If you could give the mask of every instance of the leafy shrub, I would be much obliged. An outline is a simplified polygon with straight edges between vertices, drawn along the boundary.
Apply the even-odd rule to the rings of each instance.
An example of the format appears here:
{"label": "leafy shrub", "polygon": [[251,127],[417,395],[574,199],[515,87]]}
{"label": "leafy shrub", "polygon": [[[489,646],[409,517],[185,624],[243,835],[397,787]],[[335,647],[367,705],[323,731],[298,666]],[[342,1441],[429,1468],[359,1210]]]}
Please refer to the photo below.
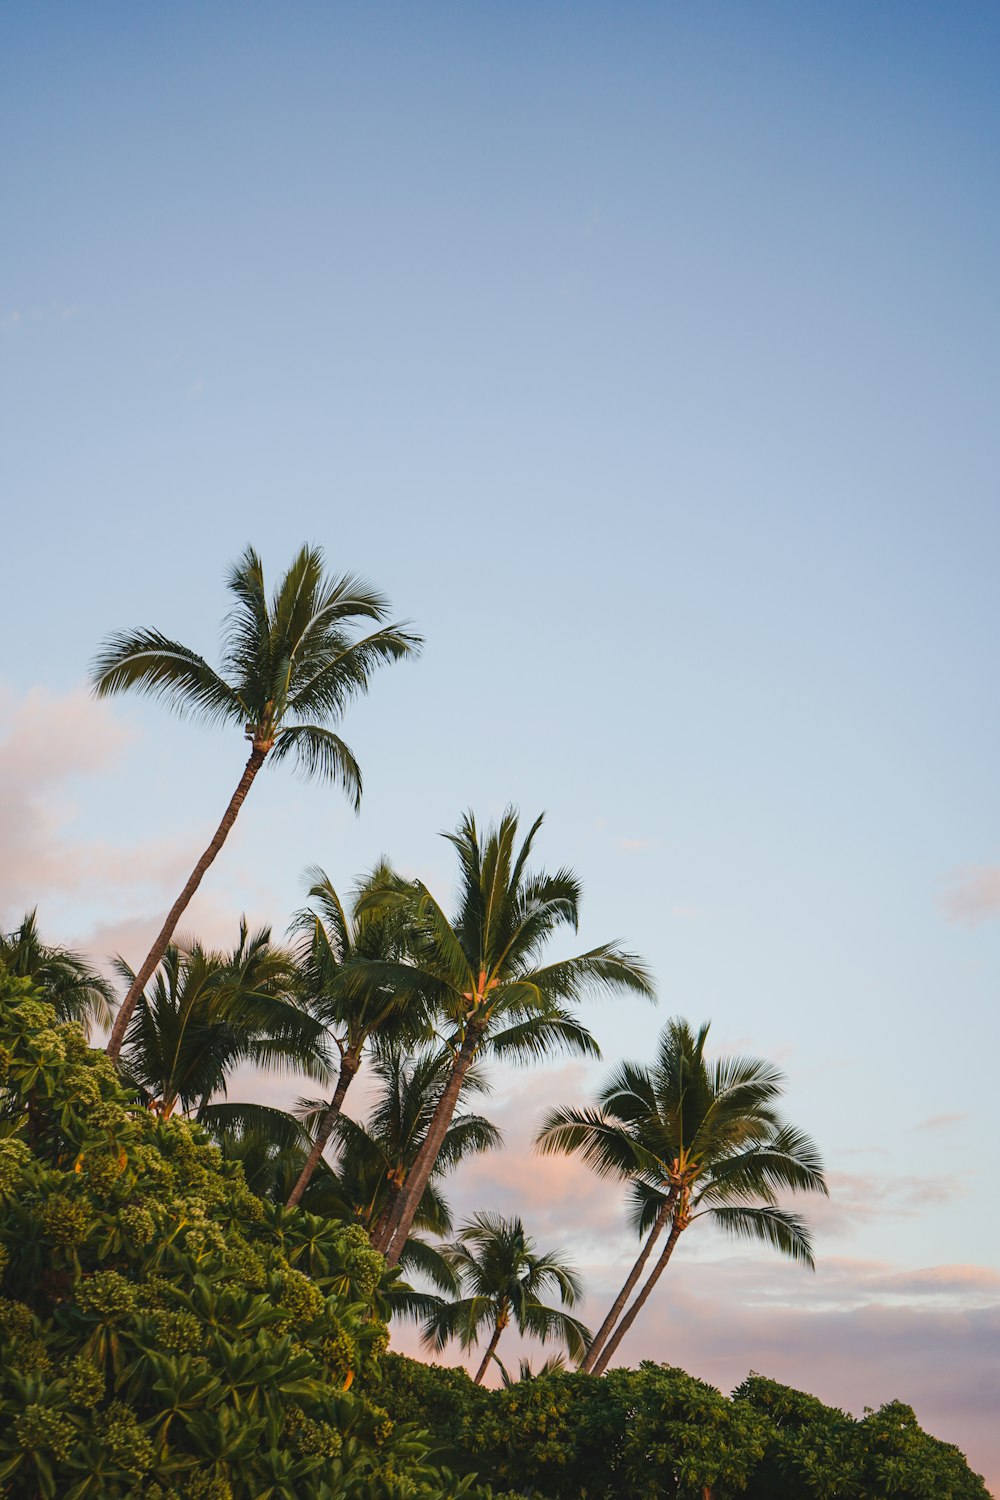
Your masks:
{"label": "leafy shrub", "polygon": [[379,1290],[384,1265],[361,1231],[268,1205],[249,1193],[238,1165],[223,1162],[218,1148],[183,1120],[160,1120],[134,1105],[104,1055],[90,1051],[78,1025],[62,1023],[28,983],[0,975],[0,1490],[12,1500],[239,1500],[243,1497],[384,1500],[468,1489],[426,1466],[426,1443],[393,1421],[369,1393],[387,1339]]}

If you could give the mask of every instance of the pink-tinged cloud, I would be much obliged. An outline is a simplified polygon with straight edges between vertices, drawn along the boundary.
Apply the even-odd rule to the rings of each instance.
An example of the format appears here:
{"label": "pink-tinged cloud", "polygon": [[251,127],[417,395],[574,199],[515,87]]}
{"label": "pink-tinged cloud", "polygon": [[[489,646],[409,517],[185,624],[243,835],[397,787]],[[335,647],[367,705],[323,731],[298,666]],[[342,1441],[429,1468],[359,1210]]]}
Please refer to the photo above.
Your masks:
{"label": "pink-tinged cloud", "polygon": [[972,1118],[968,1113],[935,1114],[921,1121],[913,1128],[922,1130],[939,1131],[952,1128]]}
{"label": "pink-tinged cloud", "polygon": [[5,694],[4,720],[10,727],[0,746],[0,842],[5,854],[0,870],[0,918],[7,922],[45,898],[122,888],[146,890],[177,880],[191,853],[173,838],[139,850],[105,844],[81,843],[68,831],[76,811],[72,797],[80,781],[111,772],[134,735],[115,717],[110,705],[93,700],[81,689],[56,698],[36,689],[18,703]]}
{"label": "pink-tinged cloud", "polygon": [[[9,727],[0,745],[0,886],[0,927],[13,927],[24,911],[37,905],[43,935],[92,955],[98,961],[116,952],[138,966],[162,924],[164,914],[187,877],[206,832],[172,832],[168,837],[128,847],[73,837],[74,800],[81,783],[111,774],[134,737],[108,703],[96,701],[83,688],[57,697],[35,688],[19,701],[4,693],[2,720]],[[231,902],[213,892],[199,891],[185,914],[178,936],[195,933],[210,946],[231,947],[237,936],[239,913]],[[52,908],[71,909],[79,897],[92,905],[96,897],[109,914],[108,919],[75,931],[54,930]],[[235,846],[242,840],[239,826],[230,837]]]}
{"label": "pink-tinged cloud", "polygon": [[1000,865],[988,865],[967,868],[950,891],[946,892],[942,898],[942,904],[949,919],[955,922],[973,926],[1000,915]]}

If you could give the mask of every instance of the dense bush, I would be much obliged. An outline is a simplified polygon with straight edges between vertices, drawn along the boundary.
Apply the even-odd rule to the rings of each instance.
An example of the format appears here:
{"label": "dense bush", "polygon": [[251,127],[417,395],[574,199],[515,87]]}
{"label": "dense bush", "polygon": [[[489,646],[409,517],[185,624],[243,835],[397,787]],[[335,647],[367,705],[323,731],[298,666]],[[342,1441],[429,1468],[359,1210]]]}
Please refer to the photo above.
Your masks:
{"label": "dense bush", "polygon": [[732,1500],[932,1500],[988,1500],[987,1491],[957,1449],[923,1433],[909,1408],[893,1402],[857,1421],[811,1397],[753,1375],[730,1398],[679,1370],[647,1363],[637,1370],[613,1370],[603,1377],[559,1372],[491,1392],[476,1386],[462,1371],[426,1366],[390,1354],[382,1364],[381,1401],[400,1418],[419,1420],[422,1412],[449,1466],[501,1488],[563,1500]]}
{"label": "dense bush", "polygon": [[79,1026],[60,1023],[26,981],[0,976],[0,1490],[12,1500],[38,1496],[74,1500],[226,1500],[231,1497],[325,1500],[441,1494],[437,1477],[425,1467],[425,1447],[366,1393],[387,1339],[378,1290],[384,1264],[360,1231],[266,1205],[247,1191],[239,1166],[222,1162],[218,1148],[181,1120],[162,1121],[132,1104],[104,1055],[89,1050]]}

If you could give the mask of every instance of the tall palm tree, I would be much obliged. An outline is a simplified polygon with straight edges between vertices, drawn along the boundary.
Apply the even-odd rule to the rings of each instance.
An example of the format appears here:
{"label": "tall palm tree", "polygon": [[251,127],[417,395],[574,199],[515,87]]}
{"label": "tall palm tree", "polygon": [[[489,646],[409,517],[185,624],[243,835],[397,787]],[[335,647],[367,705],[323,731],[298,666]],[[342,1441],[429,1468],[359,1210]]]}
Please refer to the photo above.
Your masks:
{"label": "tall palm tree", "polygon": [[494,1214],[478,1213],[462,1226],[455,1240],[442,1251],[459,1277],[465,1295],[454,1301],[439,1301],[426,1320],[422,1340],[439,1353],[452,1338],[459,1338],[465,1351],[473,1349],[485,1328],[490,1330],[488,1343],[474,1380],[481,1384],[505,1328],[512,1322],[520,1333],[537,1337],[544,1343],[554,1336],[563,1339],[572,1357],[580,1357],[590,1336],[585,1326],[560,1308],[547,1307],[538,1299],[550,1288],[557,1291],[563,1308],[575,1306],[581,1294],[580,1279],[558,1251],[538,1253],[520,1218],[506,1219]]}
{"label": "tall palm tree", "polygon": [[[312,869],[309,897],[314,905],[299,912],[292,925],[300,934],[299,963],[310,1012],[325,1025],[340,1058],[335,1090],[321,1115],[310,1150],[287,1199],[288,1208],[300,1201],[326,1148],[350,1086],[359,1071],[365,1046],[372,1042],[380,1045],[416,1042],[427,1030],[427,1016],[421,995],[409,988],[402,991],[384,982],[384,972],[376,963],[404,959],[406,933],[397,910],[363,908],[364,898],[374,890],[383,888],[392,878],[389,868],[382,863],[358,886],[352,905],[346,909],[326,874],[319,868]],[[352,988],[345,988],[345,975],[352,977]]]}
{"label": "tall palm tree", "polygon": [[575,1014],[575,1005],[589,990],[652,996],[652,981],[642,961],[614,944],[604,944],[579,955],[542,965],[541,958],[550,936],[562,926],[577,927],[581,885],[571,871],[528,873],[527,864],[542,818],[537,819],[519,845],[517,812],[510,808],[481,843],[474,817],[467,813],[455,834],[446,835],[459,855],[460,889],[456,919],[450,920],[422,882],[397,883],[366,898],[367,903],[403,909],[410,933],[410,965],[386,967],[386,981],[402,990],[411,985],[432,998],[452,1059],[450,1073],[421,1149],[408,1174],[388,1221],[374,1239],[391,1266],[398,1260],[445,1137],[468,1070],[483,1051],[511,1061],[540,1058],[559,1046],[598,1056],[597,1044]]}
{"label": "tall palm tree", "polygon": [[[229,1073],[237,1064],[248,1062],[274,1069],[292,1070],[323,1081],[330,1076],[323,1029],[296,1001],[297,970],[290,955],[271,945],[269,928],[250,934],[244,920],[237,946],[230,955],[207,950],[197,943],[185,950],[171,943],[149,989],[141,994],[125,1041],[123,1060],[128,1077],[157,1112],[168,1117],[177,1106],[220,1128],[249,1124],[251,1115],[262,1124],[267,1115],[254,1105],[229,1106],[211,1102],[214,1095],[225,1092]],[[119,959],[120,972],[129,980],[132,971]]]}
{"label": "tall palm tree", "polygon": [[[629,1061],[618,1066],[601,1092],[596,1108],[552,1110],[544,1122],[536,1144],[543,1153],[576,1152],[601,1175],[613,1175],[631,1182],[632,1220],[644,1242],[635,1264],[584,1358],[582,1369],[601,1374],[663,1273],[684,1230],[706,1217],[724,1232],[769,1244],[792,1259],[813,1266],[813,1253],[806,1223],[778,1205],[781,1193],[827,1191],[818,1150],[807,1135],[781,1121],[773,1106],[785,1082],[781,1071],[756,1058],[739,1056],[710,1062],[705,1057],[708,1023],[694,1035],[685,1020],[672,1019],[662,1033],[655,1062],[649,1068]],[[622,1313],[645,1269],[655,1242],[667,1231],[660,1256],[627,1313]]]}
{"label": "tall palm tree", "polygon": [[[384,597],[353,576],[326,577],[320,548],[303,547],[268,601],[261,562],[254,549],[248,547],[227,578],[234,603],[226,625],[221,675],[193,650],[151,629],[118,632],[107,640],[93,664],[93,686],[98,697],[134,690],[165,701],[174,711],[210,722],[239,725],[252,750],[216,833],[195,866],[123,1000],[106,1050],[117,1059],[138,998],[164,955],[179,920],[212,862],[216,858],[265,759],[276,763],[292,755],[303,773],[342,785],[357,809],[361,793],[361,774],[351,750],[328,725],[339,722],[350,699],[367,691],[372,673],[379,665],[411,654],[420,646],[419,638],[397,625],[384,625],[389,609]],[[353,632],[358,621],[375,622],[379,628],[360,636]]]}
{"label": "tall palm tree", "polygon": [[0,934],[0,963],[13,976],[31,979],[46,992],[46,998],[55,1007],[59,1020],[80,1022],[89,1036],[93,1026],[110,1027],[114,1016],[115,994],[112,983],[92,967],[84,957],[68,949],[42,943],[37,924],[37,908],[24,915],[19,927],[7,934]]}

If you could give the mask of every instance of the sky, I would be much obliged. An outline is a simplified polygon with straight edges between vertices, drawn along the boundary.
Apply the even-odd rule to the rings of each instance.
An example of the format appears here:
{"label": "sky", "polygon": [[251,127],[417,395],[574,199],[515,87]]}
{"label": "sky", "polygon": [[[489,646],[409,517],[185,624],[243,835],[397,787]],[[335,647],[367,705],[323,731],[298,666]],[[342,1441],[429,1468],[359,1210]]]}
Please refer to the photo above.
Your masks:
{"label": "sky", "polygon": [[1000,1210],[997,1205],[1000,880],[998,636],[1000,265],[1000,13],[982,4],[542,3],[73,5],[55,0],[0,15],[0,409],[5,585],[0,596],[0,922],[35,904],[48,939],[138,962],[239,779],[244,741],[176,720],[141,699],[96,704],[87,692],[88,663],[109,630],[154,625],[214,658],[226,609],[225,570],[251,542],[277,576],[304,541],[322,544],[331,568],[367,576],[426,637],[422,659],[384,671],[343,724],[366,778],[362,812],[278,768],[262,777],[186,921],[210,941],[231,942],[241,910],[283,932],[312,863],[345,886],[384,853],[448,898],[455,874],[441,834],[469,807],[485,822],[513,801],[528,819],[546,810],[538,861],[575,868],[585,888],[580,944],[620,938],[651,962],[660,1005],[600,1002],[586,1012],[606,1060],[496,1076],[491,1110],[510,1146],[455,1179],[456,1210],[499,1206],[577,1258],[596,1322],[631,1252],[620,1196],[570,1163],[539,1163],[529,1145],[544,1108],[585,1098],[619,1057],[648,1057],[665,1018],[711,1019],[714,1048],[758,1052],[787,1070],[786,1113],[820,1143],[833,1191],[815,1217],[816,1275],[711,1237],[684,1249],[621,1357],[666,1359],[730,1390],[752,1367],[854,1411],[898,1396],[1000,1488]]}

